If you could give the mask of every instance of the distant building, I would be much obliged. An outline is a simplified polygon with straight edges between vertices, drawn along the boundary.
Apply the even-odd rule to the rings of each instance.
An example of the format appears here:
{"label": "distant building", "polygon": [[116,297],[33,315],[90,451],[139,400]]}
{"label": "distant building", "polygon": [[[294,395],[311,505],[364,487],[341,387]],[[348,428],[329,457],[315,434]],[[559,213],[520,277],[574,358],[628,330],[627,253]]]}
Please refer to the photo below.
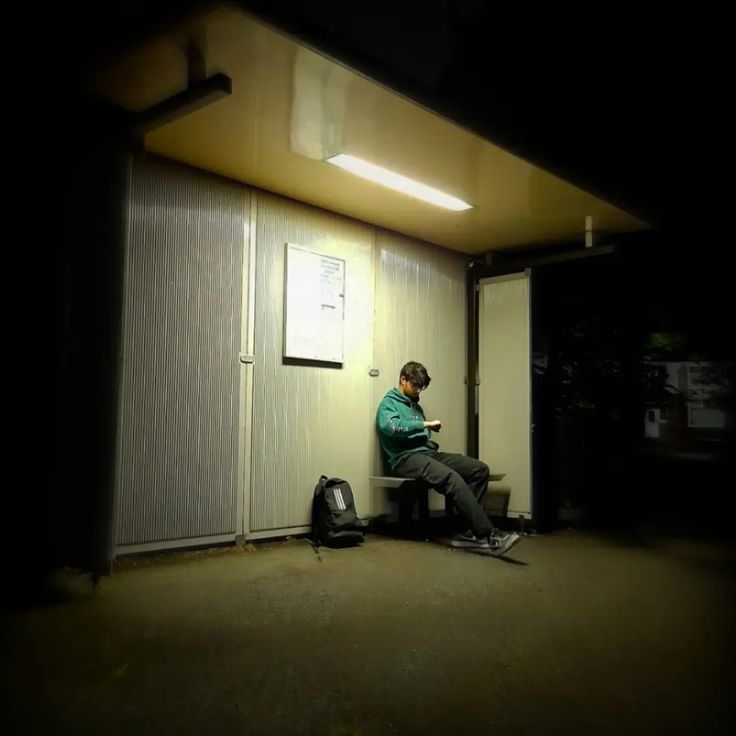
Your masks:
{"label": "distant building", "polygon": [[728,417],[721,400],[728,388],[724,364],[709,362],[656,362],[649,365],[663,367],[666,371],[666,399],[660,406],[650,406],[645,413],[645,437],[665,443],[682,444],[694,441],[716,442],[721,441],[726,430]]}

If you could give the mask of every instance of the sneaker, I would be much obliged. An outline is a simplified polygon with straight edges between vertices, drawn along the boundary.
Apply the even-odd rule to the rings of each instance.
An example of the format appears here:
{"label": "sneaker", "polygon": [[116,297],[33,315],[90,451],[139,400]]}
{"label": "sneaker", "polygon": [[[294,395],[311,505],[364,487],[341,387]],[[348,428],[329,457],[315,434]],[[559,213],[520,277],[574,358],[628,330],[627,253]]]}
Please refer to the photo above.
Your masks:
{"label": "sneaker", "polygon": [[496,556],[503,556],[521,540],[521,535],[515,532],[507,533],[494,528],[488,538],[488,541],[490,550],[489,554]]}
{"label": "sneaker", "polygon": [[469,531],[464,533],[455,535],[451,542],[451,546],[455,548],[466,549],[482,550],[488,553],[491,552],[492,548],[488,539],[479,539]]}

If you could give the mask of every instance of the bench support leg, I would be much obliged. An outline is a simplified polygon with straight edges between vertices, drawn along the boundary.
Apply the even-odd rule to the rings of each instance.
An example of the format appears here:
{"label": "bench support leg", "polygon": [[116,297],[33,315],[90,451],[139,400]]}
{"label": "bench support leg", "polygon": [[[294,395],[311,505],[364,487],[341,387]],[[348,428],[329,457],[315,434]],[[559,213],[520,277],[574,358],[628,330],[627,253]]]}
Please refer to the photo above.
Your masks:
{"label": "bench support leg", "polygon": [[418,500],[418,510],[420,521],[427,521],[429,518],[429,489],[424,488],[417,491]]}

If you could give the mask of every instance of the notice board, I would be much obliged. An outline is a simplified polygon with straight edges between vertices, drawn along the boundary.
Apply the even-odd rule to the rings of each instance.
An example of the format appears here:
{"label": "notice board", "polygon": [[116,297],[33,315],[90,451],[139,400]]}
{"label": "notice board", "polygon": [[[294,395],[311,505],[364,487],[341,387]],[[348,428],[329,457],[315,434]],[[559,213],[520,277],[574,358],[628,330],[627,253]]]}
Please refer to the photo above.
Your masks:
{"label": "notice board", "polygon": [[286,247],[284,357],[343,364],[345,280],[345,260],[316,253],[287,242]]}

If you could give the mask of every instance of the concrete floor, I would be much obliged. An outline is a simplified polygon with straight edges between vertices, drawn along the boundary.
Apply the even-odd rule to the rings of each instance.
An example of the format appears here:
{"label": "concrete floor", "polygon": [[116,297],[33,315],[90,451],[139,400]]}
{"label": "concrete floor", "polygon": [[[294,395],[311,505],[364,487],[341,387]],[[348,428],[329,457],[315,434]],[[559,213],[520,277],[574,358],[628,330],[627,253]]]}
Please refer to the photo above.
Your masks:
{"label": "concrete floor", "polygon": [[506,561],[449,550],[440,540],[425,542],[370,536],[362,549],[314,551],[305,540],[123,560],[93,595],[83,585],[64,602],[15,613],[3,619],[2,673],[7,700],[2,718],[13,725],[3,733],[134,735],[231,733],[238,734],[310,734],[330,736],[381,734],[732,734],[735,637],[736,552],[730,544],[649,534],[609,535],[564,531],[524,539]]}

